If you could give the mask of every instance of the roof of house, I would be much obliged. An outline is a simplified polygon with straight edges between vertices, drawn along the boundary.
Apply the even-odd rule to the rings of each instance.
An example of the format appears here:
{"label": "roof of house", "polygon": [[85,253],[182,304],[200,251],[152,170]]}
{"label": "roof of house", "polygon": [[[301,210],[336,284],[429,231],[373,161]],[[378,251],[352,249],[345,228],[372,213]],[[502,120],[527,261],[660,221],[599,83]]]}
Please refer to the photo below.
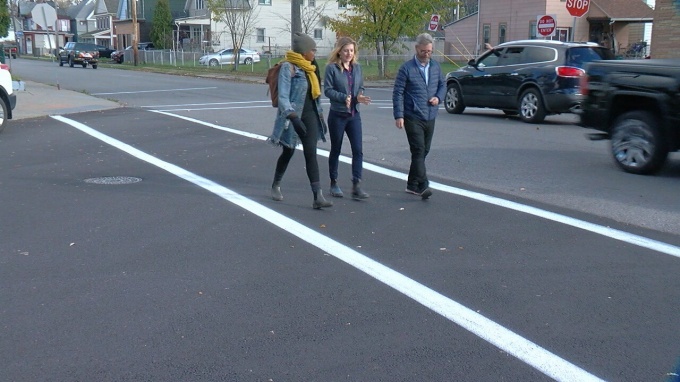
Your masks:
{"label": "roof of house", "polygon": [[117,0],[96,0],[95,3],[94,14],[98,15],[107,14],[114,14],[117,12],[118,2]]}
{"label": "roof of house", "polygon": [[67,10],[67,14],[71,19],[78,20],[85,20],[92,12],[94,8],[94,0],[85,0],[71,6]]}
{"label": "roof of house", "polygon": [[587,18],[598,18],[603,16],[614,21],[619,21],[640,20],[649,21],[653,20],[653,15],[654,11],[651,7],[641,0],[591,0],[591,6]]}

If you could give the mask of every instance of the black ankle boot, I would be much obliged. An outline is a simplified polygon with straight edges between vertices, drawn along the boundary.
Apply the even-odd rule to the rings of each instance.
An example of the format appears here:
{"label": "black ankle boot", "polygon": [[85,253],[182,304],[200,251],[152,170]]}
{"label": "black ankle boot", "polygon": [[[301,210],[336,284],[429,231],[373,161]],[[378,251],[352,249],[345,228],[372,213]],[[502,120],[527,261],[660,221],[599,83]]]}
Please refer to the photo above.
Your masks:
{"label": "black ankle boot", "polygon": [[314,197],[313,208],[315,209],[319,209],[333,206],[332,202],[326,200],[323,195],[321,190],[317,190],[319,191],[314,191]]}
{"label": "black ankle boot", "polygon": [[370,195],[362,190],[360,186],[360,180],[353,180],[352,198],[357,200],[370,198],[369,197]]}
{"label": "black ankle boot", "polygon": [[343,197],[343,193],[339,186],[337,185],[337,181],[335,180],[331,180],[330,191],[331,196],[336,197]]}
{"label": "black ankle boot", "polygon": [[271,191],[271,196],[273,200],[277,201],[281,201],[283,200],[283,196],[281,192],[280,186],[280,182],[275,180],[272,184]]}

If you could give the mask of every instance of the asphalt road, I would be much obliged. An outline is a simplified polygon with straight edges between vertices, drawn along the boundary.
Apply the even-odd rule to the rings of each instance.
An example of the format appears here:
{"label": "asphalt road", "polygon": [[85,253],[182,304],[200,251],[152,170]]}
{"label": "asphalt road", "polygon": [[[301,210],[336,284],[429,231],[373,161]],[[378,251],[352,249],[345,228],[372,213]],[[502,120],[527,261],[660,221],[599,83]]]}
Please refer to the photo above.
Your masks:
{"label": "asphalt road", "polygon": [[[3,152],[0,162],[0,318],[0,372],[4,380],[303,381],[498,381],[583,380],[662,381],[676,368],[680,354],[680,297],[677,183],[680,172],[674,163],[659,177],[637,177],[619,172],[608,159],[602,142],[588,142],[569,116],[550,117],[544,125],[526,125],[492,111],[478,110],[459,116],[441,114],[429,164],[435,195],[426,203],[403,192],[408,156],[404,134],[393,127],[388,89],[370,89],[374,104],[364,109],[367,202],[338,199],[330,210],[314,211],[300,153],[296,155],[283,182],[284,202],[273,202],[267,195],[278,151],[261,141],[270,129],[274,111],[267,103],[264,85],[238,83],[104,69],[59,68],[28,60],[12,70],[33,82],[56,75],[60,86],[123,102],[126,108],[15,121],[0,135]],[[141,180],[131,184],[95,184],[87,181],[111,176]],[[349,188],[349,164],[341,164],[342,187]],[[327,168],[320,145],[322,180]]]}

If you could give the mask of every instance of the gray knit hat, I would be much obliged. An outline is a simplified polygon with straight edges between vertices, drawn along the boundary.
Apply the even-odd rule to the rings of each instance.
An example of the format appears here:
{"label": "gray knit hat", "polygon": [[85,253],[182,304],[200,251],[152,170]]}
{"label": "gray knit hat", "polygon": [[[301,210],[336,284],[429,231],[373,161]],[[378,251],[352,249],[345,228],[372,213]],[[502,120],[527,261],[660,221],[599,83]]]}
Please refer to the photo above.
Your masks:
{"label": "gray knit hat", "polygon": [[316,44],[314,40],[309,36],[300,32],[296,32],[293,36],[292,41],[292,50],[297,53],[302,54],[306,53],[316,48]]}

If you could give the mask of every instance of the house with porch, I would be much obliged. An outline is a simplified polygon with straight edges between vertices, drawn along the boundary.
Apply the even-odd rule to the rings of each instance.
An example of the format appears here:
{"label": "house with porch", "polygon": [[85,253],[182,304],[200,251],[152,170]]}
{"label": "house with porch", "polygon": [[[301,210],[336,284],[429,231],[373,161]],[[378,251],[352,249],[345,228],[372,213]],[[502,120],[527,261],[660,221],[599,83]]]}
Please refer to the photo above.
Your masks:
{"label": "house with porch", "polygon": [[[123,49],[132,44],[134,29],[132,9],[132,0],[113,0],[118,2],[113,20],[114,30],[113,34],[116,35],[116,49]],[[136,16],[139,34],[137,41],[142,42],[150,41],[150,37],[151,23],[153,19],[153,12],[159,0],[134,0],[136,3]],[[172,17],[175,19],[186,17],[186,13],[184,10],[185,0],[169,0],[169,5]]]}
{"label": "house with porch", "polygon": [[[59,47],[64,46],[65,42],[70,40],[73,36],[70,30],[70,19],[66,12],[66,9],[58,8],[54,2],[50,1],[39,3],[28,1],[19,1],[17,5],[17,19],[21,25],[16,29],[22,33],[17,38],[21,53],[36,56],[44,56],[54,54]],[[33,12],[36,6],[45,7],[50,11],[46,13],[56,15],[54,25],[41,25],[42,21],[34,20],[33,16]]]}

